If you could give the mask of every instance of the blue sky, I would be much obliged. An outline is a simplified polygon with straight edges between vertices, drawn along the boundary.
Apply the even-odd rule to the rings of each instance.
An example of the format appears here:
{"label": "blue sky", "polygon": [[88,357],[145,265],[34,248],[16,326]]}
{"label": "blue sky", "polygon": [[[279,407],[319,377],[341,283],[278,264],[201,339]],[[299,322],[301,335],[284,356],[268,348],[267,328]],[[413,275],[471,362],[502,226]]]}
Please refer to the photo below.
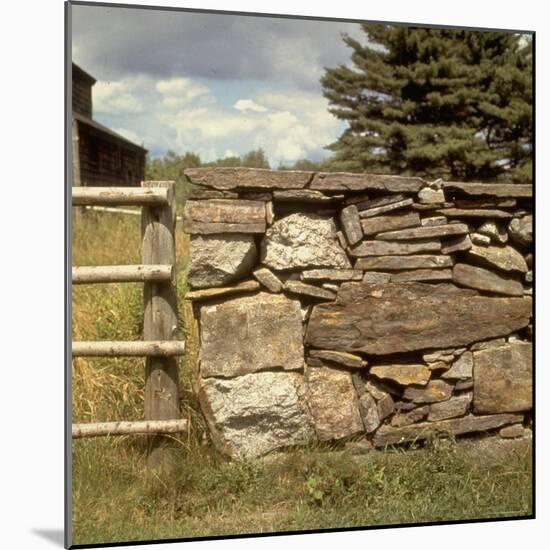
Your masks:
{"label": "blue sky", "polygon": [[319,83],[324,68],[350,63],[350,52],[342,40],[342,32],[364,40],[358,24],[246,16],[90,6],[72,6],[72,52],[74,61],[98,80],[93,90],[94,118],[147,148],[154,157],[171,150],[179,153],[194,151],[207,161],[226,156],[239,155],[260,147],[265,150],[273,167],[303,158],[318,160],[330,154],[323,148],[338,138],[346,126],[330,114]]}

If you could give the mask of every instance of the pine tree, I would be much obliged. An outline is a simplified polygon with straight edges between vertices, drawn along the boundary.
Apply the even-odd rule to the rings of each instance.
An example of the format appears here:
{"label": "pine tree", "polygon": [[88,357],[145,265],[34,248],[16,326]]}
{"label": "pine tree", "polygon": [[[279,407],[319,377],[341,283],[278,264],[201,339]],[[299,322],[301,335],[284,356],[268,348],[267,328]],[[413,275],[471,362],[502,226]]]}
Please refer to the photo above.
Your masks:
{"label": "pine tree", "polygon": [[362,29],[368,39],[365,45],[346,35],[343,40],[352,50],[353,68],[345,66],[326,68],[321,81],[332,114],[350,124],[339,139],[327,148],[334,151],[333,168],[356,171],[370,171],[464,180],[512,179],[518,181],[529,181],[531,174],[532,128],[532,66],[530,40],[514,33],[399,27],[377,24],[363,24]]}

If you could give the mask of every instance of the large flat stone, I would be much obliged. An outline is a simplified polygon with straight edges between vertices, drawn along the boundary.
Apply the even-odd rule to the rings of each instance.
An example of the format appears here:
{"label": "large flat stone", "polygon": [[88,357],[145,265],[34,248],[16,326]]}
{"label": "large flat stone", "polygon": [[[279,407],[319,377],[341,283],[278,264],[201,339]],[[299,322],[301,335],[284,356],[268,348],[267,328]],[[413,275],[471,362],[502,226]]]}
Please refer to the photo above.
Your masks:
{"label": "large flat stone", "polygon": [[428,417],[428,421],[438,421],[463,416],[466,414],[472,401],[472,393],[468,393],[463,395],[452,397],[445,401],[431,404]]}
{"label": "large flat stone", "polygon": [[368,257],[360,258],[355,262],[355,270],[380,271],[388,270],[389,271],[403,270],[424,269],[447,268],[452,267],[453,263],[451,256],[441,255],[415,255],[411,256],[390,256]]}
{"label": "large flat stone", "polygon": [[433,433],[445,435],[446,434],[459,435],[475,432],[482,432],[510,424],[522,422],[524,415],[512,414],[497,414],[499,415],[477,416],[469,415],[462,418],[457,418],[435,422],[424,422],[403,427],[395,427],[384,425],[378,429],[373,439],[373,444],[377,447],[381,447],[413,441],[426,439]]}
{"label": "large flat stone", "polygon": [[307,367],[306,374],[307,400],[314,424],[315,430],[319,439],[324,440],[340,439],[363,431],[363,426],[359,412],[359,403],[352,380],[351,374],[342,370],[328,367]]}
{"label": "large flat stone", "polygon": [[313,350],[309,350],[309,356],[318,359],[338,364],[353,369],[360,369],[367,366],[368,362],[361,357],[357,355],[344,352],[339,352],[331,350]]}
{"label": "large flat stone", "polygon": [[417,193],[423,185],[423,179],[416,177],[410,177],[386,175],[348,173],[342,172],[331,172],[327,173],[316,173],[309,188],[324,191],[359,191],[368,190],[385,191],[393,193]]}
{"label": "large flat stone", "polygon": [[405,208],[413,205],[413,199],[409,198],[399,201],[395,202],[365,209],[359,212],[360,218],[369,218],[377,216],[384,213],[391,212]]}
{"label": "large flat stone", "polygon": [[494,413],[524,411],[532,409],[532,343],[517,341],[503,346],[474,352],[474,368],[473,372],[474,382],[474,413]]}
{"label": "large flat stone", "polygon": [[235,458],[254,458],[283,446],[305,444],[313,440],[315,436],[307,410],[304,378],[302,374],[287,372],[260,372],[231,379],[209,378],[200,380],[198,396],[201,407],[209,426],[213,441],[218,450]]}
{"label": "large flat stone", "polygon": [[190,259],[188,268],[187,281],[191,288],[202,288],[225,285],[244,277],[250,273],[257,262],[258,257],[255,242],[252,235],[226,234],[228,235],[193,235],[190,240]]}
{"label": "large flat stone", "polygon": [[284,285],[282,281],[272,272],[268,268],[263,267],[258,269],[253,272],[254,277],[264,286],[271,292],[276,293],[282,291]]}
{"label": "large flat stone", "polygon": [[251,280],[247,281],[244,281],[228,287],[219,287],[200,289],[187,292],[185,296],[185,299],[197,302],[201,301],[219,299],[232,295],[254,292],[260,288],[260,284],[256,281]]}
{"label": "large flat stone", "polygon": [[421,222],[419,214],[415,212],[401,215],[393,215],[379,216],[370,218],[362,219],[361,224],[364,235],[374,235],[378,233],[418,226],[422,223]]}
{"label": "large flat stone", "polygon": [[299,189],[295,190],[273,191],[273,200],[281,202],[294,202],[317,203],[328,203],[341,202],[345,196],[341,195],[325,195],[319,191],[308,189]]}
{"label": "large flat stone", "polygon": [[231,377],[261,370],[279,368],[286,370],[303,369],[304,359],[300,303],[279,294],[259,293],[254,296],[238,298],[218,304],[201,307],[200,315],[201,329],[201,377],[215,376]]}
{"label": "large flat stone", "polygon": [[439,240],[424,240],[410,243],[383,241],[363,241],[349,249],[350,256],[354,257],[375,256],[404,255],[415,254],[421,252],[439,252],[441,249],[441,244]]}
{"label": "large flat stone", "polygon": [[532,185],[522,184],[473,183],[451,182],[443,182],[443,188],[447,197],[452,197],[454,191],[458,191],[472,197],[482,197],[513,198],[532,197]]}
{"label": "large flat stone", "polygon": [[247,189],[300,189],[305,187],[312,177],[313,172],[288,170],[275,171],[266,169],[221,167],[217,168],[204,167],[187,169],[183,172],[193,183],[207,187],[222,190]]}
{"label": "large flat stone", "polygon": [[302,280],[307,281],[340,281],[361,280],[363,275],[362,271],[350,269],[328,269],[324,269],[304,270],[301,275]]}
{"label": "large flat stone", "polygon": [[446,281],[452,279],[452,273],[450,269],[419,269],[404,271],[391,275],[391,282],[401,282],[424,281]]}
{"label": "large flat stone", "polygon": [[406,229],[381,233],[376,236],[376,239],[383,240],[406,240],[425,239],[469,234],[469,229],[467,225],[459,223],[453,224],[434,226],[424,226],[410,229]]}
{"label": "large flat stone", "polygon": [[211,199],[209,200],[188,200],[185,205],[183,216],[183,230],[190,234],[240,233],[264,233],[266,228],[266,221],[265,202],[257,201],[222,199]]}
{"label": "large flat stone", "polygon": [[459,263],[454,266],[452,272],[452,279],[459,285],[484,291],[492,292],[499,294],[515,296],[523,296],[523,286],[521,282],[517,280],[483,268]]}
{"label": "large flat stone", "polygon": [[316,348],[380,355],[417,350],[463,346],[479,341],[510,334],[528,325],[531,314],[532,302],[529,297],[515,298],[505,298],[481,296],[473,290],[461,289],[450,284],[398,283],[378,284],[342,283],[336,303],[316,305],[312,311],[306,335],[306,343]]}
{"label": "large flat stone", "polygon": [[335,226],[331,219],[322,218],[313,214],[295,213],[276,221],[268,229],[261,245],[261,258],[263,263],[272,269],[281,270],[322,267],[335,268],[352,268],[345,252],[337,241]]}
{"label": "large flat stone", "polygon": [[437,209],[436,212],[450,218],[480,218],[503,219],[510,219],[513,215],[509,212],[496,209],[475,209],[471,208],[467,209],[453,208]]}
{"label": "large flat stone", "polygon": [[412,384],[425,386],[429,381],[431,373],[430,369],[424,365],[411,364],[413,365],[380,365],[372,366],[369,371],[369,374],[383,380],[389,380],[403,386]]}
{"label": "large flat stone", "polygon": [[509,272],[514,271],[524,273],[528,272],[528,267],[522,255],[517,250],[510,246],[480,246],[474,245],[467,251],[467,257],[477,261],[485,265]]}
{"label": "large flat stone", "polygon": [[284,285],[284,290],[292,294],[302,295],[325,300],[333,300],[336,298],[336,294],[329,290],[321,288],[317,286],[293,280],[287,280]]}

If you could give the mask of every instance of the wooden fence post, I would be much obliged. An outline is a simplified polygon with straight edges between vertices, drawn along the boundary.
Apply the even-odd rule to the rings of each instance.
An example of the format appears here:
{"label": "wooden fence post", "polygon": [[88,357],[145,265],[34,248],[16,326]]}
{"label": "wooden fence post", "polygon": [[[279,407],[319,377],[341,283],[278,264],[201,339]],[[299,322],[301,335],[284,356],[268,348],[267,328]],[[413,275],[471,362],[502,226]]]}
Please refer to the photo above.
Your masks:
{"label": "wooden fence post", "polygon": [[[167,206],[144,206],[142,210],[142,264],[162,264],[175,266],[175,224],[176,220],[175,187],[174,182],[157,182],[147,181],[142,183],[142,187],[168,187],[169,200]],[[150,357],[146,358],[145,389],[145,420],[171,420],[180,418],[177,357]],[[162,282],[148,281],[144,282],[144,320],[143,337],[145,341],[164,340],[176,340],[178,331],[176,281],[176,271],[174,267],[170,280]],[[169,451],[166,438],[161,435],[148,437],[148,465],[154,469],[169,466]]]}
{"label": "wooden fence post", "polygon": [[[80,157],[79,151],[80,151],[79,139],[80,141],[78,124],[77,120],[73,117],[72,122],[72,187],[80,187],[82,184],[81,180]],[[81,207],[74,207],[72,213],[72,220],[76,223],[81,219],[85,209]]]}

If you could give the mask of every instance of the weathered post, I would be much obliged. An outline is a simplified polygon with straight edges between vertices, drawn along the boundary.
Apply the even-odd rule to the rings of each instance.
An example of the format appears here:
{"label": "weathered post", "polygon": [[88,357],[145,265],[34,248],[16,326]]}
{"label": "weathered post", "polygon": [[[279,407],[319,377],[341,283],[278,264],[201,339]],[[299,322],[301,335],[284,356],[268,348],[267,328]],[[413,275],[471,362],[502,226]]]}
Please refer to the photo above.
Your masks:
{"label": "weathered post", "polygon": [[[174,182],[159,182],[147,181],[142,183],[142,187],[167,187],[169,196],[168,205],[144,206],[142,216],[142,264],[161,264],[175,266],[175,224],[176,220],[175,189]],[[150,356],[146,360],[145,397],[145,420],[171,420],[180,418],[177,357],[173,356],[166,357]],[[145,341],[163,341],[176,340],[178,331],[176,281],[175,268],[167,281],[145,281],[144,286],[144,321],[143,336]],[[169,465],[169,453],[166,438],[161,435],[148,437],[148,465],[152,468],[163,468]]]}
{"label": "weathered post", "polygon": [[[81,187],[81,182],[80,158],[79,151],[79,132],[77,119],[73,118],[72,123],[72,187]],[[79,206],[73,208],[72,215],[73,222],[78,222],[82,216],[84,208]]]}

